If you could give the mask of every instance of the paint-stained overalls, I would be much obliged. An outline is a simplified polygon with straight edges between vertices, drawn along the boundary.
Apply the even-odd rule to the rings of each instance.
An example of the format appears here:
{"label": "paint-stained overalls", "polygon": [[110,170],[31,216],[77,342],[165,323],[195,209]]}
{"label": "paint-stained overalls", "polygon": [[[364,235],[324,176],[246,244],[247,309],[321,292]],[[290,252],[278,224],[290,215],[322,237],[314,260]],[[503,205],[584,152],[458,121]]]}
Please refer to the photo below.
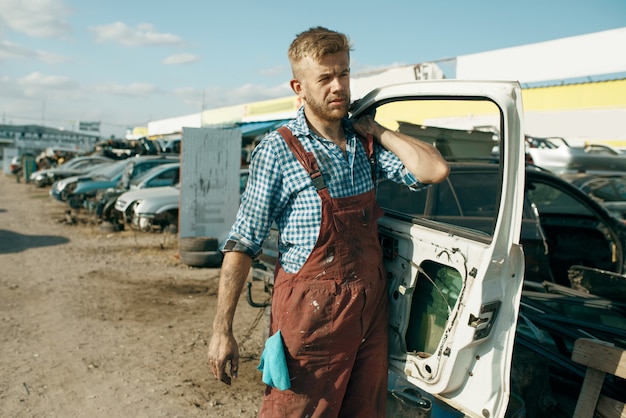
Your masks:
{"label": "paint-stained overalls", "polygon": [[[281,329],[292,387],[284,392],[267,386],[259,417],[384,417],[387,379],[387,343],[388,309],[385,277],[382,265],[382,256],[378,235],[377,221],[383,214],[376,201],[374,189],[366,193],[349,197],[331,198],[313,154],[306,152],[301,142],[284,126],[279,131],[298,160],[311,175],[322,202],[322,221],[316,245],[302,268],[296,273],[286,273],[277,262],[272,303],[271,335]],[[372,147],[371,141],[368,148],[371,157]]]}

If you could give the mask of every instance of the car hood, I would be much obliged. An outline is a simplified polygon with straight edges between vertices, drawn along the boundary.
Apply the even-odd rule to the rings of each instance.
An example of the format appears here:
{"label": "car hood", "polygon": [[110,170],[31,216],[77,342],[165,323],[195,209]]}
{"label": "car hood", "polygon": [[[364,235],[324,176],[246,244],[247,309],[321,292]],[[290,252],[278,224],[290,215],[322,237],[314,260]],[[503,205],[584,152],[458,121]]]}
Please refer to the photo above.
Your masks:
{"label": "car hood", "polygon": [[54,189],[61,190],[63,190],[68,184],[73,183],[78,181],[82,178],[79,176],[70,176],[55,182]]}
{"label": "car hood", "polygon": [[125,210],[128,206],[131,203],[138,200],[149,201],[153,204],[157,204],[178,203],[180,192],[179,187],[169,186],[159,187],[142,189],[126,192],[118,197],[118,201],[119,205],[115,205],[118,210]]}
{"label": "car hood", "polygon": [[79,178],[77,188],[72,192],[75,194],[90,192],[96,190],[106,189],[110,188],[115,187],[118,181],[117,179],[111,180],[96,180],[88,178],[84,179]]}

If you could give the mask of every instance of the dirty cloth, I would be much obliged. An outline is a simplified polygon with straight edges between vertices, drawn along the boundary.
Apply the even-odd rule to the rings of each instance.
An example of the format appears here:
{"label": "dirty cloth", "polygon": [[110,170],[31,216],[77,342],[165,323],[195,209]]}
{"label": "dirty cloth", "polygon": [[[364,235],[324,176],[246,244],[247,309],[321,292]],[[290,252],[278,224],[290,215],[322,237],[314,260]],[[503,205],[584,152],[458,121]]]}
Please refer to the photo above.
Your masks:
{"label": "dirty cloth", "polygon": [[306,153],[297,139],[283,130],[281,133],[298,159],[312,176],[322,201],[322,223],[316,245],[303,267],[296,273],[287,273],[278,265],[276,271],[272,307],[271,334],[280,330],[284,343],[286,360],[292,387],[284,392],[267,385],[259,417],[385,417],[387,374],[387,337],[388,311],[385,276],[382,265],[382,253],[378,239],[377,221],[383,213],[375,200],[374,190],[350,197],[331,198],[325,185],[320,183],[315,160],[312,154]]}
{"label": "dirty cloth", "polygon": [[267,385],[282,390],[290,389],[291,385],[284,351],[282,335],[280,329],[277,332],[266,340],[264,349],[262,353],[258,370],[262,371],[262,381]]}

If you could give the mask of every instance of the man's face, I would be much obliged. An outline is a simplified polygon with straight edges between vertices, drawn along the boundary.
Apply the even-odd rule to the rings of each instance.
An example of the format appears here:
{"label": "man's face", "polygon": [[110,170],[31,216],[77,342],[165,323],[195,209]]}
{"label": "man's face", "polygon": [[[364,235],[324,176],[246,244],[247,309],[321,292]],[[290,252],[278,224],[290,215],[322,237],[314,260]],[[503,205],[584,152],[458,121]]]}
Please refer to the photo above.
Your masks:
{"label": "man's face", "polygon": [[292,80],[292,87],[298,96],[306,103],[307,111],[312,112],[316,117],[326,121],[339,121],[347,114],[350,103],[350,79],[349,56],[348,52],[340,52],[335,54],[327,55],[318,61],[306,56],[299,64],[299,80]]}

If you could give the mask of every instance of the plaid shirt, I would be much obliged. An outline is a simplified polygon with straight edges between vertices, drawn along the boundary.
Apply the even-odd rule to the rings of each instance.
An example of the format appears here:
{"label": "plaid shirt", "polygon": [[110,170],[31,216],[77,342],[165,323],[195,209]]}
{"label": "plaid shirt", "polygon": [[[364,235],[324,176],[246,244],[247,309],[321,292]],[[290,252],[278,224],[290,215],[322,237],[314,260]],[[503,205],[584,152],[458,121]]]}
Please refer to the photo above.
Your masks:
{"label": "plaid shirt", "polygon": [[[279,133],[275,131],[266,136],[253,151],[248,181],[236,219],[222,250],[244,252],[254,258],[261,254],[263,241],[268,235],[274,221],[280,233],[279,250],[281,264],[285,271],[291,273],[297,272],[304,264],[315,245],[321,225],[321,200],[308,173],[297,160]],[[331,197],[345,197],[365,193],[373,188],[370,164],[361,143],[347,118],[342,121],[346,139],[346,156],[334,142],[318,137],[308,128],[302,106],[295,119],[286,124],[296,138],[300,140],[306,150],[314,154]],[[377,178],[387,178],[406,185],[416,190],[423,187],[405,168],[397,156],[376,144],[375,149],[378,167]]]}

